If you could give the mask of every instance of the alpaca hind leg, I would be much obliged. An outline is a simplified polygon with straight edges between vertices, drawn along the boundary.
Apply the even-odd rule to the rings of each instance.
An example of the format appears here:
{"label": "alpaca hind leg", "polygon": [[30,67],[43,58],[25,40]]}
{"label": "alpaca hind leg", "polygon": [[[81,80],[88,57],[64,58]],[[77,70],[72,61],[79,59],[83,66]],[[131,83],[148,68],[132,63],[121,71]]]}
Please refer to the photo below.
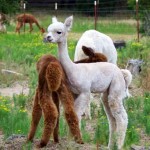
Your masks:
{"label": "alpaca hind leg", "polygon": [[69,92],[69,88],[67,88],[65,84],[61,84],[61,85],[58,91],[59,95],[59,99],[60,99],[64,108],[65,117],[69,126],[70,131],[73,136],[74,137],[76,142],[80,144],[84,144],[83,143],[80,131],[78,118],[75,112],[74,107],[74,100],[72,95],[70,91]]}
{"label": "alpaca hind leg", "polygon": [[29,30],[30,34],[33,30],[33,28],[32,23],[29,23],[30,27],[30,32]]}
{"label": "alpaca hind leg", "polygon": [[107,116],[109,124],[109,141],[108,146],[109,148],[113,147],[114,143],[115,143],[114,139],[114,135],[116,132],[116,122],[114,117],[113,116],[109,106],[108,99],[108,94],[107,90],[104,94],[103,92],[102,99],[102,103],[104,107],[105,112]]}
{"label": "alpaca hind leg", "polygon": [[38,97],[38,90],[36,90],[36,94],[35,95],[33,109],[32,114],[32,118],[30,130],[27,138],[27,141],[32,141],[34,136],[39,122],[42,115],[42,111],[38,101],[39,100]]}
{"label": "alpaca hind leg", "polygon": [[112,97],[114,96],[109,96],[108,99],[109,104],[110,108],[111,111],[114,118],[115,118],[116,124],[116,136],[115,134],[116,138],[115,136],[116,140],[116,144],[119,150],[120,149],[121,149],[124,143],[125,136],[128,122],[127,114],[125,109],[123,105],[122,99],[117,97],[118,96]]}
{"label": "alpaca hind leg", "polygon": [[39,144],[40,145],[36,145],[40,148],[41,148],[47,145],[48,142],[52,133],[54,132],[54,129],[56,125],[58,117],[58,112],[56,106],[53,101],[51,95],[50,97],[50,93],[46,93],[45,95],[44,93],[40,100],[40,104],[43,112],[44,118],[44,128],[41,140]]}
{"label": "alpaca hind leg", "polygon": [[58,143],[59,141],[58,135],[59,129],[59,117],[60,113],[59,108],[59,100],[58,96],[56,92],[53,92],[52,94],[53,100],[57,108],[58,113],[58,117],[57,121],[53,134],[53,138],[55,143]]}

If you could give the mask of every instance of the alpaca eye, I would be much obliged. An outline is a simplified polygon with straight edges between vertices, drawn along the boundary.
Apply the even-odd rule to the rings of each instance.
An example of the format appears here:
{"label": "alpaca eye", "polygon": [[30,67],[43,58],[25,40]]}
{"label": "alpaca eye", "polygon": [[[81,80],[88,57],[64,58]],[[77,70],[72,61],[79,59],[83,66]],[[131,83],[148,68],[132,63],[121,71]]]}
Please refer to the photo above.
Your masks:
{"label": "alpaca eye", "polygon": [[57,31],[57,34],[61,34],[61,32]]}

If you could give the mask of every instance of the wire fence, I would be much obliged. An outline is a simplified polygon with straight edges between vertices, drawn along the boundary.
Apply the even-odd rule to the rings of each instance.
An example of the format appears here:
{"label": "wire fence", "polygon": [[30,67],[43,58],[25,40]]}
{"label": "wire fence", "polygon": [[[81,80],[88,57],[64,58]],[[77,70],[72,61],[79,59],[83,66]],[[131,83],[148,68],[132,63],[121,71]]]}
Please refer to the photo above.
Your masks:
{"label": "wire fence", "polygon": [[[107,19],[111,21],[114,20],[127,20],[131,19],[135,21],[130,23],[134,23],[136,30],[137,30],[138,40],[139,42],[139,18],[141,19],[145,16],[140,16],[139,13],[147,11],[147,10],[140,8],[145,8],[140,6],[140,3],[136,0],[135,3],[134,9],[129,8],[129,7],[126,0],[116,0],[114,3],[114,0],[100,2],[99,0],[95,1],[89,3],[77,2],[74,0],[69,1],[65,3],[56,3],[55,1],[51,2],[48,1],[50,0],[46,0],[40,1],[41,0],[33,1],[35,0],[30,0],[30,2],[22,3],[22,6],[20,5],[21,12],[25,13],[28,12],[33,14],[36,15],[34,16],[47,14],[51,16],[58,16],[56,17],[62,16],[66,16],[73,15],[77,18],[82,18],[86,23],[86,20],[90,20],[94,21],[93,24],[95,29],[99,29],[97,27],[98,22],[102,21],[103,19],[105,20]],[[148,8],[149,7],[145,7],[146,8]]]}
{"label": "wire fence", "polygon": [[[120,4],[126,0],[119,0],[115,2],[117,2],[114,6],[110,5],[113,1],[110,0],[109,2],[100,2],[95,5],[94,4],[95,0],[93,3],[79,3],[81,2],[75,3],[57,3],[53,2],[53,3],[45,0],[44,2],[39,2],[33,1],[26,3],[26,11],[31,12],[35,12],[37,11],[42,13],[46,13],[54,15],[61,15],[65,14],[78,15],[85,16],[85,17],[89,16],[91,17],[97,15],[97,17],[101,17],[101,18],[105,17],[106,18],[121,19],[131,19],[131,18],[135,19],[136,15],[136,8],[135,6],[135,10],[133,10],[129,9],[127,5]],[[145,10],[138,10],[141,11],[147,11]],[[102,6],[105,4],[105,7]],[[136,6],[136,4],[134,5]]]}

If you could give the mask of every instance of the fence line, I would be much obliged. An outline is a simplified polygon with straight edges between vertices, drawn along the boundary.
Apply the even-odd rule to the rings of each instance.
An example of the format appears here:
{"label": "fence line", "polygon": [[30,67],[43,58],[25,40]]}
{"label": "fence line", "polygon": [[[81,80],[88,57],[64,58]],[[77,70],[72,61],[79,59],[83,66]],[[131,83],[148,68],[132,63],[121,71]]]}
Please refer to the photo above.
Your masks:
{"label": "fence line", "polygon": [[[65,14],[81,15],[86,16],[93,16],[95,15],[94,8],[94,2],[92,3],[79,3],[81,2],[73,4],[71,3],[65,3],[63,4],[57,3],[57,15],[62,14],[60,15]],[[136,16],[136,10],[131,10],[126,6],[112,7],[113,6],[101,7],[100,4],[103,3],[107,3],[109,2],[99,2],[99,4],[97,4],[97,16],[100,17],[110,17],[118,19],[124,19],[135,18]],[[46,13],[46,12],[54,15],[55,13],[56,15],[55,4],[56,3],[44,2],[45,3],[39,2],[31,2],[26,4],[26,11],[29,12],[35,12],[37,11],[42,13]],[[88,7],[86,8],[81,7],[80,10],[78,7],[76,7],[80,5],[84,5]],[[124,0],[119,0],[121,1],[116,1],[117,2],[121,2]],[[138,10],[141,11],[147,11],[145,10]],[[112,2],[114,2],[115,1],[110,1],[109,3]]]}

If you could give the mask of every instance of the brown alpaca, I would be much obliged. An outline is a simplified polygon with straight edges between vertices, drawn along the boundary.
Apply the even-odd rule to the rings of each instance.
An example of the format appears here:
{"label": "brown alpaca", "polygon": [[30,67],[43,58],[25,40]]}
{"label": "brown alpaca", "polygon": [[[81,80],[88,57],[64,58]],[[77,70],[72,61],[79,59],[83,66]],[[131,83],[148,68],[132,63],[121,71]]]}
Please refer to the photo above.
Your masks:
{"label": "brown alpaca", "polygon": [[33,28],[32,24],[35,23],[40,30],[42,34],[43,33],[45,32],[45,29],[40,26],[37,20],[33,15],[29,14],[21,14],[16,17],[17,21],[16,28],[16,33],[17,31],[20,35],[20,30],[23,25],[23,24],[28,23],[29,23],[30,27],[30,34],[32,32]]}
{"label": "brown alpaca", "polygon": [[[27,139],[28,141],[32,141],[34,137],[39,121],[42,115],[42,111],[43,111],[44,119],[44,129],[41,141],[40,142],[37,146],[41,148],[42,147],[46,146],[49,140],[51,134],[53,133],[53,138],[55,143],[59,142],[58,134],[59,120],[59,100],[60,100],[64,108],[65,112],[65,117],[69,126],[71,132],[74,137],[76,142],[81,144],[83,143],[80,132],[79,127],[78,119],[74,109],[74,99],[70,90],[67,83],[65,74],[59,62],[54,56],[50,55],[44,55],[37,63],[37,69],[39,76],[38,80],[38,84],[35,95],[33,108],[32,115],[32,119],[30,131]],[[83,46],[83,50],[85,54],[89,56],[89,58],[81,60],[82,63],[87,63],[101,61],[107,61],[107,59],[103,54],[99,53],[94,53],[92,49]]]}
{"label": "brown alpaca", "polygon": [[54,142],[59,142],[58,136],[59,116],[59,100],[60,100],[64,108],[65,117],[69,126],[71,132],[74,138],[77,143],[83,144],[83,143],[80,132],[78,119],[74,109],[74,99],[66,81],[66,77],[62,68],[59,62],[56,58],[51,55],[45,55],[39,60],[37,64],[37,68],[39,76],[38,80],[38,84],[35,95],[33,108],[32,115],[32,119],[30,131],[27,139],[28,141],[32,141],[34,137],[37,127],[43,112],[44,120],[44,128],[42,137],[40,142],[37,146],[40,148],[46,146],[52,133],[53,133],[53,136]]}
{"label": "brown alpaca", "polygon": [[83,46],[82,45],[82,49],[85,54],[86,55],[89,57],[78,61],[75,61],[75,63],[91,63],[94,62],[92,63],[97,62],[107,62],[107,58],[104,54],[100,53],[95,53],[93,49],[89,47]]}

